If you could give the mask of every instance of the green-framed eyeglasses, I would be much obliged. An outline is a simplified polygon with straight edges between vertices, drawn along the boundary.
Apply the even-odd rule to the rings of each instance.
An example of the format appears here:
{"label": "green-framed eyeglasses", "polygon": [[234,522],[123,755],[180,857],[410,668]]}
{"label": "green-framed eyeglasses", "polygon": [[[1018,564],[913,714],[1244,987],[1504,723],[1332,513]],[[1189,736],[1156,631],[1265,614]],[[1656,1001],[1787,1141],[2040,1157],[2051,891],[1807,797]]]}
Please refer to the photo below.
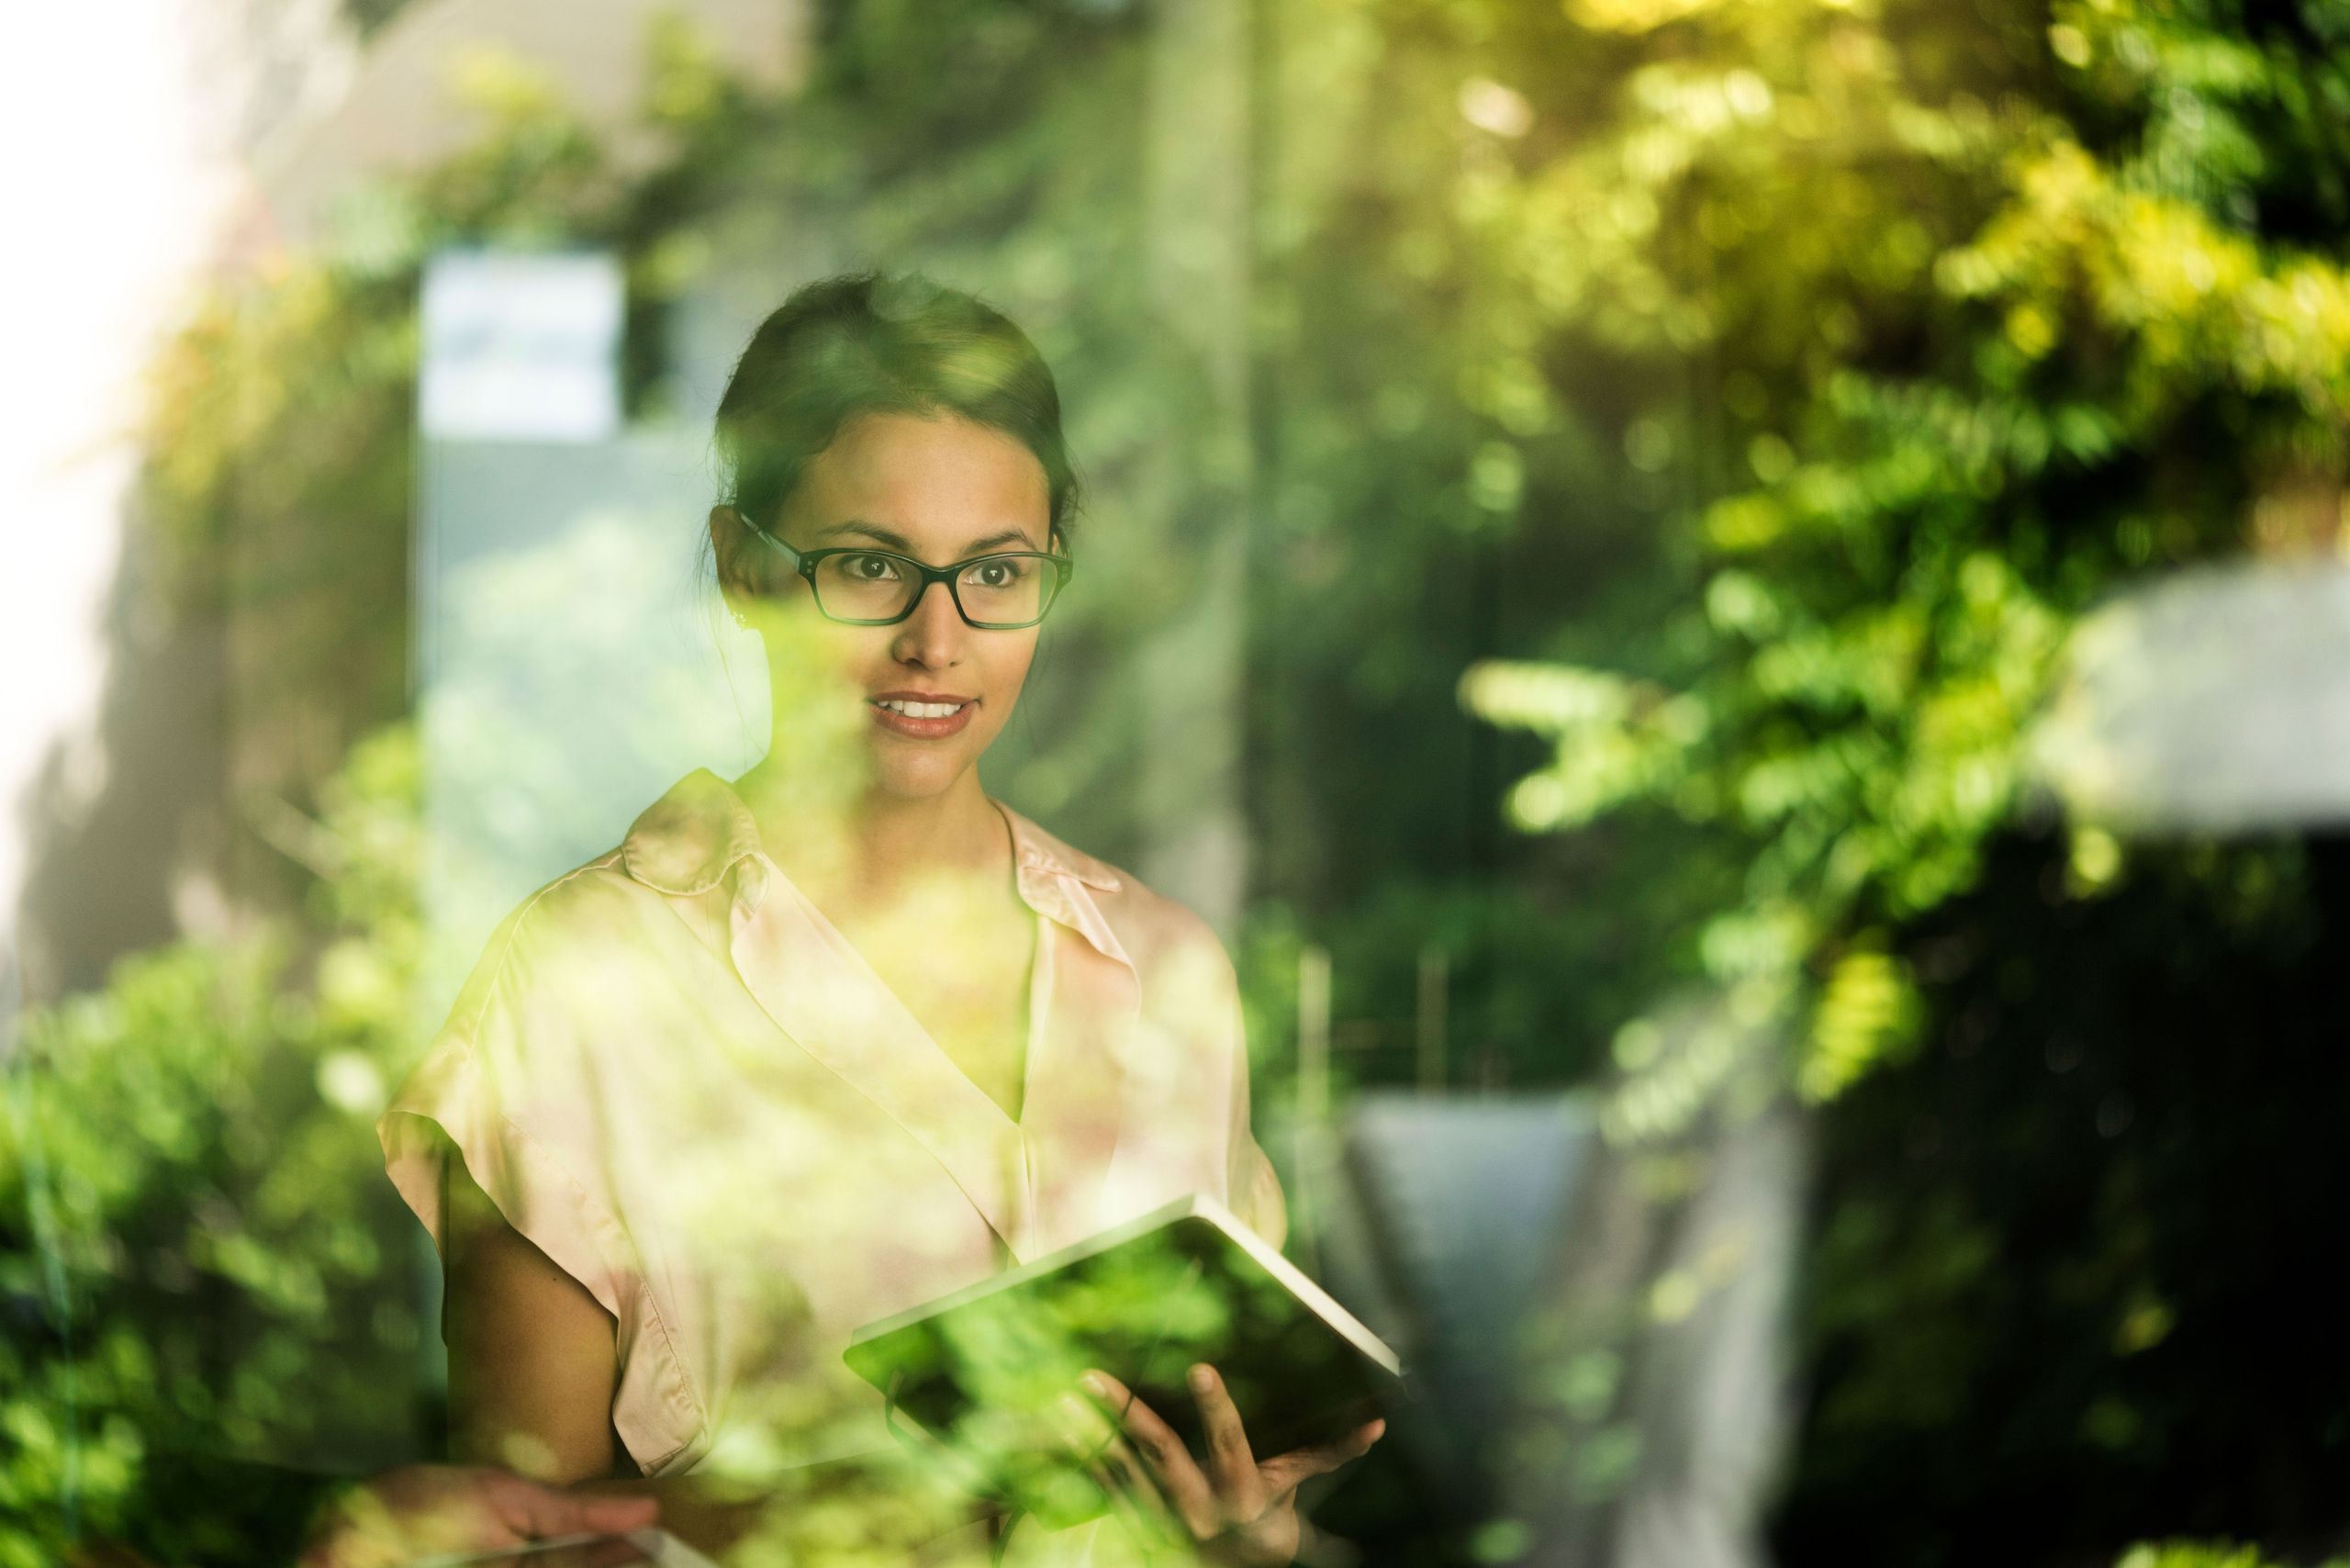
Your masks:
{"label": "green-framed eyeglasses", "polygon": [[961,618],[976,630],[1013,630],[1038,624],[1066,585],[1074,567],[1068,556],[1041,552],[1013,552],[978,556],[939,568],[896,552],[859,546],[799,551],[757,524],[744,521],[750,531],[786,558],[794,571],[810,584],[819,611],[835,622],[868,626],[895,624],[910,617],[932,582],[945,583]]}

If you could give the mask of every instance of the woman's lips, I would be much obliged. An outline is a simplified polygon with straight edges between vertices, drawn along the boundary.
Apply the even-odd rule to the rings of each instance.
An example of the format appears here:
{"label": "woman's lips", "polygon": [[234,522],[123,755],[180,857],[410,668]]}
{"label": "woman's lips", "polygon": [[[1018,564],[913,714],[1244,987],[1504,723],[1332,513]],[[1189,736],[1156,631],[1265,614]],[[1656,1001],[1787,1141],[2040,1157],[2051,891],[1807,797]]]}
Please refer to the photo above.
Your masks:
{"label": "woman's lips", "polygon": [[886,731],[913,738],[935,739],[953,735],[967,726],[979,700],[974,699],[965,702],[952,714],[938,718],[918,718],[898,712],[877,702],[867,700],[877,725]]}

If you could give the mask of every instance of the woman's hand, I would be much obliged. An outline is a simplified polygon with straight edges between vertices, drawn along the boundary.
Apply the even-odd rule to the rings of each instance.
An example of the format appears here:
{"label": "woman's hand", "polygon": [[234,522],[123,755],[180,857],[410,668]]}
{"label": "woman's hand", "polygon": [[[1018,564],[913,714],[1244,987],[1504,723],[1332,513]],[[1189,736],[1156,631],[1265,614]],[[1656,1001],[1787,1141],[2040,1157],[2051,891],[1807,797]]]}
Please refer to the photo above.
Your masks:
{"label": "woman's hand", "polygon": [[[651,1496],[594,1496],[552,1488],[493,1468],[416,1465],[386,1472],[338,1495],[313,1524],[299,1561],[299,1568],[392,1568],[436,1555],[490,1551],[576,1535],[613,1535],[653,1526],[660,1508]],[[626,1541],[599,1541],[576,1560],[583,1563],[640,1562],[643,1554]]]}
{"label": "woman's hand", "polygon": [[1124,1439],[1114,1439],[1093,1467],[1095,1478],[1151,1533],[1192,1545],[1206,1560],[1236,1568],[1275,1568],[1298,1557],[1303,1527],[1295,1507],[1295,1491],[1305,1479],[1338,1469],[1365,1453],[1384,1431],[1384,1420],[1373,1420],[1329,1444],[1294,1450],[1262,1462],[1256,1460],[1237,1411],[1215,1370],[1203,1363],[1191,1369],[1191,1383],[1207,1437],[1208,1462],[1204,1472],[1167,1422],[1113,1378],[1099,1371],[1089,1372],[1081,1382],[1106,1408]]}

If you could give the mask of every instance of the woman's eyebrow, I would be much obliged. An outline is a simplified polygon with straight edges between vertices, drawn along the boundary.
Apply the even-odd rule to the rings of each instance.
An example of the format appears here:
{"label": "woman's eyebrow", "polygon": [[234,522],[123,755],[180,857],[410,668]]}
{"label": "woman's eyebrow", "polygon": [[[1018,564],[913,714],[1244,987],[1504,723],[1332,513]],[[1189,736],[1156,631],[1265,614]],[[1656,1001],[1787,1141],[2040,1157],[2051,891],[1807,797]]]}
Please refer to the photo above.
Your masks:
{"label": "woman's eyebrow", "polygon": [[1024,530],[1012,529],[1003,531],[969,542],[964,548],[964,554],[968,555],[1005,544],[1017,543],[1032,550],[1037,548]]}
{"label": "woman's eyebrow", "polygon": [[[860,533],[891,548],[912,555],[915,553],[912,543],[901,534],[861,521],[851,521],[830,526],[820,531],[818,537],[826,538],[850,533]],[[963,547],[962,555],[968,555],[1003,544],[1017,543],[1035,550],[1035,543],[1022,529],[1006,529],[970,542]]]}

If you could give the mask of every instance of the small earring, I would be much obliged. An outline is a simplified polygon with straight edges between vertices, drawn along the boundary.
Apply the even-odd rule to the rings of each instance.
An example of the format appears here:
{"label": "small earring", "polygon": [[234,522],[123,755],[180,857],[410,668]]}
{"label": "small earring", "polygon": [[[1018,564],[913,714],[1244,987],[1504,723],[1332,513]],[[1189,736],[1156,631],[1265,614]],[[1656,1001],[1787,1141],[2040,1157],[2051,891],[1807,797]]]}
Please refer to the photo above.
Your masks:
{"label": "small earring", "polygon": [[732,609],[730,612],[734,622],[738,628],[748,629],[748,622],[740,609]]}

